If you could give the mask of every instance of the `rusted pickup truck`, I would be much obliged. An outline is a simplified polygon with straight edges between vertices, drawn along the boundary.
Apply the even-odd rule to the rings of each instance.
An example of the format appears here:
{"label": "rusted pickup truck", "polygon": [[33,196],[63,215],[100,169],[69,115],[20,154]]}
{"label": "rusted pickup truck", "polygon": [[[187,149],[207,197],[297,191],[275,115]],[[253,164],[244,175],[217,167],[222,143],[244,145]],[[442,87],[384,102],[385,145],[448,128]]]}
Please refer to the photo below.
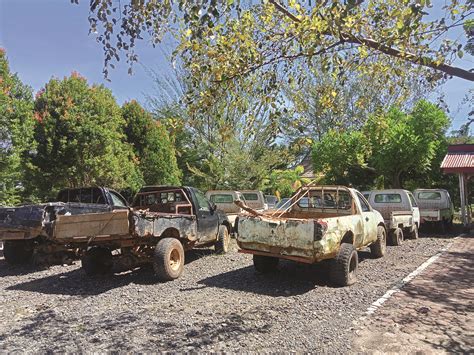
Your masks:
{"label": "rusted pickup truck", "polygon": [[276,269],[279,259],[287,259],[304,263],[314,263],[330,259],[330,277],[333,283],[340,286],[352,285],[356,280],[356,272],[358,265],[358,250],[370,245],[371,253],[376,257],[383,257],[386,249],[386,231],[384,221],[379,212],[375,211],[357,190],[341,186],[318,186],[310,185],[300,188],[282,209],[265,213],[261,213],[248,208],[249,215],[241,216],[239,220],[237,241],[241,252],[253,254],[254,267],[260,272],[265,273]]}
{"label": "rusted pickup truck", "polygon": [[4,257],[9,264],[20,264],[29,263],[33,258],[36,263],[46,264],[63,263],[69,263],[78,257],[76,250],[65,245],[56,243],[51,237],[54,223],[58,216],[73,216],[84,214],[107,212],[118,210],[128,210],[127,201],[117,192],[105,187],[86,187],[82,188],[72,188],[64,189],[59,192],[55,202],[0,208],[0,240],[4,240]]}
{"label": "rusted pickup truck", "polygon": [[[214,245],[217,252],[228,252],[230,225],[226,215],[216,210],[215,206],[206,199],[203,193],[193,187],[165,186],[143,187],[136,196],[131,208],[78,214],[56,214],[53,220],[43,220],[44,228],[38,227],[40,235],[47,239],[49,245],[75,251],[81,257],[82,267],[89,276],[128,270],[144,264],[151,263],[158,278],[163,281],[175,280],[182,274],[185,260],[184,251],[192,248]],[[18,225],[17,232],[21,233],[25,228]],[[10,233],[14,233],[15,229],[10,226]],[[26,235],[34,235],[33,229]]]}

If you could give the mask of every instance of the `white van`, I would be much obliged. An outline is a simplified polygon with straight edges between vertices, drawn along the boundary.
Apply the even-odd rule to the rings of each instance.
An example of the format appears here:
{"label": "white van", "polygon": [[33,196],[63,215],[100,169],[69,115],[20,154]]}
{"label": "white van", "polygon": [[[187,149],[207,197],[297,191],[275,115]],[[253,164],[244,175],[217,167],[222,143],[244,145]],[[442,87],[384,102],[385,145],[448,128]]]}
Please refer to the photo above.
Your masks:
{"label": "white van", "polygon": [[454,213],[454,207],[448,191],[443,189],[416,189],[414,193],[416,201],[420,209],[421,219],[421,223],[427,224],[430,223],[435,223],[440,224],[442,228],[449,227],[452,225]]}

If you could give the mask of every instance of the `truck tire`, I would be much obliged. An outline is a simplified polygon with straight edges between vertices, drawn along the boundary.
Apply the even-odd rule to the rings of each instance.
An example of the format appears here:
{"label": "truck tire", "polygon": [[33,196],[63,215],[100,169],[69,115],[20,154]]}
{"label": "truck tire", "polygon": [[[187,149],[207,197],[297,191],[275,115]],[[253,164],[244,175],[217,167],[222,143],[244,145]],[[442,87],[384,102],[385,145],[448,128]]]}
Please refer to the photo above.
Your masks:
{"label": "truck tire", "polygon": [[171,281],[180,277],[183,271],[185,260],[185,256],[183,247],[180,241],[174,238],[163,238],[156,244],[153,260],[153,268],[156,275],[160,281]]}
{"label": "truck tire", "polygon": [[400,228],[396,228],[391,234],[391,244],[394,246],[398,246],[402,245],[404,239],[403,230]]}
{"label": "truck tire", "polygon": [[279,259],[275,257],[256,255],[254,253],[253,257],[253,261],[254,267],[258,272],[263,273],[268,273],[272,272],[276,270],[279,262]]}
{"label": "truck tire", "polygon": [[349,243],[342,243],[338,254],[335,259],[333,259],[331,268],[330,269],[330,278],[333,284],[340,286],[347,286],[351,285],[355,283],[357,279],[356,275],[358,266],[358,256],[357,251],[353,245]]}
{"label": "truck tire", "polygon": [[377,229],[377,240],[371,245],[370,246],[371,253],[373,257],[378,258],[385,256],[387,239],[386,236],[386,231],[384,227],[382,226],[378,226]]}
{"label": "truck tire", "polygon": [[230,236],[227,227],[223,225],[222,224],[219,228],[218,235],[218,239],[214,247],[215,247],[215,251],[219,254],[223,254],[227,253],[229,248]]}
{"label": "truck tire", "polygon": [[9,240],[4,242],[4,249],[3,251],[6,262],[12,265],[23,265],[28,263],[31,261],[34,249],[34,243],[30,240]]}
{"label": "truck tire", "polygon": [[418,239],[419,237],[419,232],[417,224],[414,224],[412,229],[410,233],[410,239]]}
{"label": "truck tire", "polygon": [[84,256],[81,259],[81,264],[84,271],[88,276],[104,275],[112,271],[113,258],[110,250],[106,248],[100,247],[93,247],[85,252]]}

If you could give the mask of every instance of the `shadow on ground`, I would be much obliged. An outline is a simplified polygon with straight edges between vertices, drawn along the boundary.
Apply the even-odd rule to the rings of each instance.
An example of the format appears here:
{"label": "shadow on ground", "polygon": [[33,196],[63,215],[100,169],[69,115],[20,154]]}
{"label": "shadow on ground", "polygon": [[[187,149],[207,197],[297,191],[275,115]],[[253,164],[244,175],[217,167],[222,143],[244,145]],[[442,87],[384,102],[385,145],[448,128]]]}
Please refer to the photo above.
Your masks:
{"label": "shadow on ground", "polygon": [[37,266],[32,264],[24,265],[11,265],[6,262],[4,258],[0,258],[0,277],[12,276],[21,275],[25,275],[34,273],[42,271],[46,268],[39,266]]}
{"label": "shadow on ground", "polygon": [[[160,283],[155,276],[151,264],[122,273],[106,275],[94,277],[87,276],[82,269],[76,269],[13,285],[8,287],[7,290],[18,290],[48,294],[54,294],[84,296],[88,296],[97,295],[108,291],[112,289],[122,287],[131,283],[145,285]],[[207,256],[214,254],[213,250],[205,249],[199,249],[186,252],[186,265]],[[0,270],[0,275],[20,275],[37,271],[33,266],[17,267],[12,267],[8,266],[5,270]],[[1,262],[6,263],[2,260]]]}
{"label": "shadow on ground", "polygon": [[428,337],[423,341],[428,344],[434,349],[451,353],[472,353],[472,347],[474,343],[474,337],[465,326],[474,311],[472,289],[474,282],[474,258],[472,252],[458,252],[453,251],[444,253],[443,264],[435,269],[428,278],[422,278],[413,283],[406,284],[403,289],[410,299],[429,306],[420,307],[414,312],[405,312],[395,321],[401,325],[425,329],[429,329],[434,334],[438,334],[438,337]]}

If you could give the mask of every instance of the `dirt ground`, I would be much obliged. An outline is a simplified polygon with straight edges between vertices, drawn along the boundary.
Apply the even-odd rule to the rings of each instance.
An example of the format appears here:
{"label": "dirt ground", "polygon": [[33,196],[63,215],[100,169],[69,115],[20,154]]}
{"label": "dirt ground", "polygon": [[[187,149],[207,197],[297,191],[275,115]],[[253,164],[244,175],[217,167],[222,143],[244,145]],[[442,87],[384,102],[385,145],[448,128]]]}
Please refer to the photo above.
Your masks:
{"label": "dirt ground", "polygon": [[232,251],[225,255],[215,255],[212,250],[201,250],[188,253],[184,275],[176,281],[165,283],[157,282],[151,269],[145,268],[101,278],[88,278],[80,267],[80,262],[70,266],[55,266],[40,271],[33,267],[13,268],[0,259],[0,351],[42,352],[125,351],[264,351],[344,353],[352,351],[356,325],[371,304],[412,271],[452,241],[451,236],[430,235],[416,240],[409,240],[399,247],[388,247],[388,254],[382,259],[372,259],[368,250],[359,252],[360,262],[357,283],[351,287],[335,288],[328,282],[325,269],[319,265],[310,266],[282,261],[276,274],[262,275],[255,272],[251,256],[238,253],[234,241]]}

